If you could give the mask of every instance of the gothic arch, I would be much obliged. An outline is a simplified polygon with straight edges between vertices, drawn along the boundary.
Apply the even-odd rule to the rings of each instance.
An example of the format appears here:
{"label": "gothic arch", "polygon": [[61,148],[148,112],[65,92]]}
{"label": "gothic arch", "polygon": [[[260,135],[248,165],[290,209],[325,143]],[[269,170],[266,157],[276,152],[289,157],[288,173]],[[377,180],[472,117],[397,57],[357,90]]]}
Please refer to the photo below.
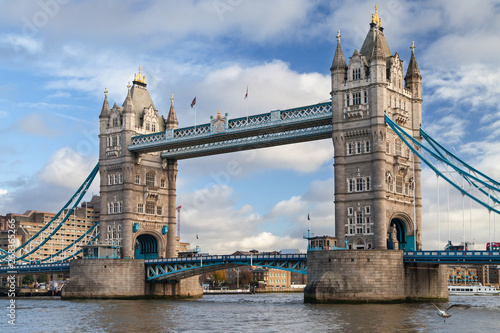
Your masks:
{"label": "gothic arch", "polygon": [[353,243],[353,249],[366,249],[366,243],[364,239],[360,237],[357,237]]}
{"label": "gothic arch", "polygon": [[[144,254],[141,259],[149,259],[148,256],[153,257],[152,252],[158,253],[156,258],[163,258],[165,253],[166,246],[165,242],[164,237],[161,233],[156,230],[143,230],[145,231],[140,231],[135,235],[132,243],[134,248],[133,247],[134,258],[138,260],[137,256],[141,251],[148,253],[145,257]],[[147,247],[147,249],[143,248],[138,251],[137,250],[141,245]]]}
{"label": "gothic arch", "polygon": [[387,243],[388,249],[414,250],[415,239],[414,238],[414,223],[411,217],[403,212],[397,212],[392,215],[390,220],[388,222],[388,228]]}

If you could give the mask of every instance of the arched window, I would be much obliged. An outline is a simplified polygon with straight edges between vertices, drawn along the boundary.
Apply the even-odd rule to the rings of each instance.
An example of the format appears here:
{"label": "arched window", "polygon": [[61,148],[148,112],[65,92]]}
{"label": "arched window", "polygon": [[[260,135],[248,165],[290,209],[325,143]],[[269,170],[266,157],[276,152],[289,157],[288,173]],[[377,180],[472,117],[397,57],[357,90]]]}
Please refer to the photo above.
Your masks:
{"label": "arched window", "polygon": [[149,171],[146,175],[146,186],[155,186],[155,175],[154,171]]}

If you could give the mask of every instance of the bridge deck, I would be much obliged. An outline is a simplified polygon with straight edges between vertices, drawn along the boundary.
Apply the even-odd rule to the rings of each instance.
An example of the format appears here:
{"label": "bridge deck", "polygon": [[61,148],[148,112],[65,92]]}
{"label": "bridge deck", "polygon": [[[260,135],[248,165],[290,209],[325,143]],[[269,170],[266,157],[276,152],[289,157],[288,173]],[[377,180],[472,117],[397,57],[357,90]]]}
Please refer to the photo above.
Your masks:
{"label": "bridge deck", "polygon": [[332,133],[332,111],[330,102],[328,102],[286,110],[276,110],[268,113],[251,116],[247,118],[239,118],[230,120],[226,117],[218,116],[209,123],[191,127],[167,130],[163,132],[133,137],[132,144],[128,146],[128,150],[140,153],[156,151],[162,151],[162,158],[168,158],[183,159],[250,149],[260,148],[330,138]]}

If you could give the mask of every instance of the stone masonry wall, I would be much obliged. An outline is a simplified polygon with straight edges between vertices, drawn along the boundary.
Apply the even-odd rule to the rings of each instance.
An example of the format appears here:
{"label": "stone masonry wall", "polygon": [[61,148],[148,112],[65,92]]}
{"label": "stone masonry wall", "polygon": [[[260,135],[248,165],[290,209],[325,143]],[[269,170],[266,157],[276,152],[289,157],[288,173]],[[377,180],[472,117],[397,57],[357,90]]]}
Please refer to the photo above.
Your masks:
{"label": "stone masonry wall", "polygon": [[338,302],[342,303],[349,302],[388,302],[401,301],[405,299],[404,267],[402,255],[402,251],[373,250],[367,251],[360,251],[338,250],[332,251],[325,250],[321,251],[308,251],[308,283],[304,291],[304,301],[309,302]]}
{"label": "stone masonry wall", "polygon": [[145,269],[144,260],[135,260],[97,259],[93,260],[77,259],[70,262],[70,281],[66,284],[62,290],[62,298],[127,298],[144,297],[145,285]]}

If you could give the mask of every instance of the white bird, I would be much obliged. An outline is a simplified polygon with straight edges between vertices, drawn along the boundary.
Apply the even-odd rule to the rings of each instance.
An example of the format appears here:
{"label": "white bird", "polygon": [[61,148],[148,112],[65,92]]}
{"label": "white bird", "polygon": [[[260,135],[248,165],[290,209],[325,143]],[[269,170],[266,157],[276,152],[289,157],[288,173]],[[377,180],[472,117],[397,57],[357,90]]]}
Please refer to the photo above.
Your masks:
{"label": "white bird", "polygon": [[433,304],[435,308],[439,311],[438,315],[442,317],[446,320],[446,318],[448,318],[452,316],[446,312],[451,309],[453,307],[457,307],[466,308],[470,307],[467,305],[457,304],[453,304],[449,306],[446,310],[442,310],[434,304]]}

